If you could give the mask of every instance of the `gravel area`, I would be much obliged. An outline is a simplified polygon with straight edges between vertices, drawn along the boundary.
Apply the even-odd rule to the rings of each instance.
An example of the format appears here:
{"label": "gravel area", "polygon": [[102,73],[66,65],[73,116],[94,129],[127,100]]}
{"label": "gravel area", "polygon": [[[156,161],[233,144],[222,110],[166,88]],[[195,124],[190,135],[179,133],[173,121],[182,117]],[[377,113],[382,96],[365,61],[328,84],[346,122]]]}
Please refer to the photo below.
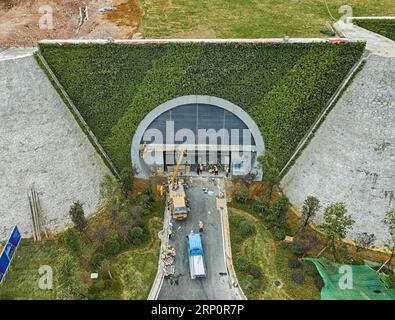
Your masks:
{"label": "gravel area", "polygon": [[0,174],[1,178],[0,191],[0,240],[5,239],[13,225],[18,225],[24,237],[32,236],[32,230],[27,192],[33,184],[39,193],[43,208],[46,227],[52,231],[62,229],[71,222],[68,215],[68,211],[73,201],[79,200],[83,202],[86,214],[93,214],[99,207],[99,184],[103,176],[111,173],[94,149],[49,81],[32,56],[17,59],[0,60],[0,151]]}
{"label": "gravel area", "polygon": [[[314,195],[321,201],[323,206],[335,202],[344,202],[347,206],[349,212],[356,221],[353,229],[348,235],[352,240],[357,232],[365,232],[374,233],[377,238],[377,245],[382,245],[385,240],[387,231],[382,221],[387,210],[395,206],[395,58],[371,55],[363,69],[357,76],[318,130],[314,137],[293,166],[280,183],[293,204],[300,208],[305,198],[309,195]],[[322,221],[322,210],[316,221]]]}

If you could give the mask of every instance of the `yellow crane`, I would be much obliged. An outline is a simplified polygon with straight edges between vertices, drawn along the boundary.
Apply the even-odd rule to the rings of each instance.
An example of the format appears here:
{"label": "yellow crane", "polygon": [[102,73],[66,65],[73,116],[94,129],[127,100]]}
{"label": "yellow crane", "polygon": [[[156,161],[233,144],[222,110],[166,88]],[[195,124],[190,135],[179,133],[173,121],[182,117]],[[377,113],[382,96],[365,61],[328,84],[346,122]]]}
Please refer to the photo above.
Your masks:
{"label": "yellow crane", "polygon": [[[176,164],[176,167],[173,173],[172,178],[172,183],[175,184],[179,170],[181,164],[183,160],[186,155],[186,151],[184,146],[180,145],[172,147],[154,147],[154,151],[161,152],[172,152],[176,151],[180,154]],[[149,152],[144,152],[143,154],[143,158],[147,153]]]}

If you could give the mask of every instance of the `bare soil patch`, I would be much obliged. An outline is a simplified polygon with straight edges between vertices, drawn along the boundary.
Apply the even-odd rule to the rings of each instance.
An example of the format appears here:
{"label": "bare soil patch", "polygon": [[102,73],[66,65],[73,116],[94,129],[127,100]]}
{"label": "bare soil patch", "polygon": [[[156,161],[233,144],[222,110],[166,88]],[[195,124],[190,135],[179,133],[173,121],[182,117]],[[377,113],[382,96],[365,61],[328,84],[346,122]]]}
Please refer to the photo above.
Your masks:
{"label": "bare soil patch", "polygon": [[[66,38],[71,36],[78,21],[79,7],[83,1],[69,0],[37,0],[29,1],[7,0],[0,9],[0,43],[6,47],[28,47],[35,46],[37,40],[47,38]],[[40,7],[46,5],[50,5],[53,11],[53,30],[44,29],[40,29],[39,22],[43,14],[39,12]]]}
{"label": "bare soil patch", "polygon": [[[33,0],[29,1],[23,0],[3,0],[0,4],[0,46],[9,47],[29,47],[36,46],[37,41],[44,39],[90,38],[101,38],[105,37],[122,38],[131,38],[134,33],[140,32],[140,28],[143,11],[138,0]],[[53,15],[53,29],[40,29],[39,23],[40,19],[43,15],[40,11],[43,6],[51,6]],[[76,32],[79,21],[80,7],[88,6],[88,20],[85,21],[79,33]],[[115,7],[116,11],[103,12],[99,12],[99,9],[104,7]]]}
{"label": "bare soil patch", "polygon": [[133,27],[139,30],[141,22],[141,19],[143,15],[143,9],[141,8],[138,0],[129,0],[116,6],[116,11],[110,11],[105,13],[106,18],[114,23],[118,26],[124,26]]}

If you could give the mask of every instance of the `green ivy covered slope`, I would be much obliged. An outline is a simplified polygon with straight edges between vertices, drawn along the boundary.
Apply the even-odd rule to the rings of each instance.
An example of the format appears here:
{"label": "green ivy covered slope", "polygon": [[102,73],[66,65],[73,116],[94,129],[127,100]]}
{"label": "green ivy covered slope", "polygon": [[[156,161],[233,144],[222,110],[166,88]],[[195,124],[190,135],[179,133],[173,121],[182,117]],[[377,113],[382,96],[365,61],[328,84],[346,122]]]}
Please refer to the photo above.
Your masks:
{"label": "green ivy covered slope", "polygon": [[394,41],[395,41],[395,19],[354,19],[353,23],[361,27],[388,38]]}
{"label": "green ivy covered slope", "polygon": [[232,102],[244,109],[252,116],[259,126],[267,148],[271,150],[278,160],[279,168],[284,165],[300,141],[350,69],[360,57],[364,48],[364,43],[302,44],[221,44],[195,43],[194,44],[86,45],[40,45],[41,52],[88,124],[116,166],[120,171],[130,167],[130,146],[133,135],[138,125],[147,113],[162,103],[178,96],[194,94],[216,96]]}

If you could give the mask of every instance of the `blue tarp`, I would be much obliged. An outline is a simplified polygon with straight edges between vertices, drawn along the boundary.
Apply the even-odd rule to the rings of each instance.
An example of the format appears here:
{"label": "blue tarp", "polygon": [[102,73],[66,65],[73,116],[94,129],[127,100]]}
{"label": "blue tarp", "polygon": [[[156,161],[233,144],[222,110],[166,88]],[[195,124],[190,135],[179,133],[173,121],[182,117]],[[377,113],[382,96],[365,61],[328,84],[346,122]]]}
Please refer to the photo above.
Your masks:
{"label": "blue tarp", "polygon": [[6,243],[0,256],[0,283],[1,283],[8,269],[15,252],[20,242],[21,238],[21,236],[17,226],[15,226],[12,231],[10,236]]}

